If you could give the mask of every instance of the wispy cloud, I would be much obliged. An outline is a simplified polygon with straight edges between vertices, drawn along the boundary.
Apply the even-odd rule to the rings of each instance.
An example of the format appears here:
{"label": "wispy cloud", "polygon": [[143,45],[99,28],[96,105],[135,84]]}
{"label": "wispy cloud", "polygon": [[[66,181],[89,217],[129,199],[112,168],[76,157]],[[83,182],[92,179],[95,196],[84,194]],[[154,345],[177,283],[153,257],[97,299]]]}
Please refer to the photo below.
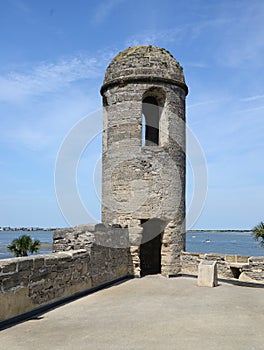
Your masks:
{"label": "wispy cloud", "polygon": [[225,100],[220,100],[210,99],[212,100],[207,100],[198,102],[191,104],[189,104],[188,103],[187,108],[192,108],[200,106],[203,106],[211,104],[218,104],[224,101]]}
{"label": "wispy cloud", "polygon": [[100,3],[96,9],[95,16],[94,14],[93,22],[96,24],[100,24],[104,22],[110,15],[114,8],[118,5],[124,1],[125,0],[107,0],[100,2]]}
{"label": "wispy cloud", "polygon": [[211,30],[216,27],[217,28],[227,24],[232,20],[229,18],[217,18],[215,19],[205,20],[197,22],[192,22],[186,23],[182,25],[169,28],[165,29],[147,30],[136,34],[127,39],[126,43],[128,47],[129,46],[146,44],[163,45],[176,42],[179,43],[186,39],[189,42],[196,39],[198,37],[209,30]]}
{"label": "wispy cloud", "polygon": [[245,68],[248,64],[255,67],[258,66],[263,66],[264,42],[263,38],[264,34],[263,15],[264,17],[264,3],[261,1],[254,1],[252,2],[245,2],[243,6],[235,8],[237,10],[232,13],[233,19],[229,26],[223,27],[221,38],[219,41],[218,49],[216,53],[219,59],[219,64],[232,67],[241,67]]}
{"label": "wispy cloud", "polygon": [[[1,143],[15,149],[25,150],[29,150],[33,152],[45,152],[45,157],[49,158],[50,156],[54,158],[54,154],[65,136],[69,131],[80,119],[99,108],[100,104],[100,99],[93,96],[87,95],[79,90],[71,89],[72,91],[63,91],[51,95],[48,101],[42,99],[35,104],[30,101],[25,103],[23,108],[19,109],[19,119],[17,115],[15,121],[11,127],[10,122],[8,128],[2,127],[0,130],[0,137]],[[91,118],[91,123],[100,121],[93,121]],[[32,114],[38,117],[33,118]],[[14,117],[11,114],[10,118]]]}
{"label": "wispy cloud", "polygon": [[185,65],[185,67],[195,68],[199,68],[203,69],[204,68],[208,68],[209,65],[207,63],[196,61],[198,62],[194,62],[190,61],[191,62],[186,62]]}
{"label": "wispy cloud", "polygon": [[[263,66],[264,42],[264,27],[263,23],[264,9],[264,5],[258,2],[254,4],[248,4],[246,12],[244,6],[240,11],[238,10],[228,13],[227,10],[213,18],[190,22],[175,27],[141,31],[126,39],[126,46],[141,45],[143,44],[148,45],[152,44],[159,46],[174,44],[178,45],[182,48],[193,43],[204,45],[205,51],[210,45],[215,48],[213,52],[209,53],[211,58],[220,66],[235,67],[239,67],[254,62],[259,66]],[[204,68],[204,63],[195,66]],[[206,38],[207,43],[203,42]]]}
{"label": "wispy cloud", "polygon": [[264,95],[254,95],[256,96],[252,96],[246,97],[241,99],[241,101],[245,102],[249,102],[253,101],[262,100],[264,99]]}
{"label": "wispy cloud", "polygon": [[15,144],[15,143],[21,147],[22,146],[32,151],[39,151],[45,149],[49,146],[50,146],[51,140],[52,138],[50,133],[48,133],[48,129],[46,128],[44,129],[39,127],[33,126],[24,125],[16,128],[15,133],[6,133],[5,138],[10,137],[8,138],[12,137],[12,143]]}
{"label": "wispy cloud", "polygon": [[27,14],[31,14],[31,10],[28,4],[27,5],[24,1],[20,0],[15,0],[14,3],[15,7],[20,11],[23,13]]}
{"label": "wispy cloud", "polygon": [[64,87],[71,83],[84,79],[91,79],[101,76],[102,72],[102,67],[104,63],[104,57],[99,57],[97,58],[84,55],[77,55],[77,56],[64,59],[57,62],[44,62],[32,67],[31,69],[23,72],[17,71],[13,71],[3,76],[0,76],[0,100],[11,102],[19,101],[29,96],[37,96],[42,94],[56,91],[63,87]]}
{"label": "wispy cloud", "polygon": [[185,28],[179,28],[174,28],[156,31],[151,30],[145,31],[141,33],[136,34],[127,39],[126,43],[126,47],[127,46],[148,45],[158,45],[156,44],[161,43],[165,44],[170,42],[174,42],[176,40],[180,40],[180,39],[184,33]]}
{"label": "wispy cloud", "polygon": [[235,113],[241,114],[242,113],[254,112],[255,110],[255,112],[260,110],[264,109],[264,105],[256,107],[255,107],[243,109],[238,109]]}

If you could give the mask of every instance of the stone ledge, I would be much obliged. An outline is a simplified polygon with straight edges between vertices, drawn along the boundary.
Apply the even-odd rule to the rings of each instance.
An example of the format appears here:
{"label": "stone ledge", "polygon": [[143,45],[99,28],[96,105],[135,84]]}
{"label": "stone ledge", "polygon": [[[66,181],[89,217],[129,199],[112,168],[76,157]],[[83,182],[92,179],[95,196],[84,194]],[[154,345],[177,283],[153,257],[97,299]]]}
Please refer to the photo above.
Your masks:
{"label": "stone ledge", "polygon": [[125,76],[115,79],[113,79],[103,84],[103,85],[100,90],[101,95],[103,96],[106,90],[115,86],[124,84],[125,85],[131,83],[131,84],[136,83],[151,83],[151,84],[155,83],[159,83],[178,86],[184,90],[186,95],[188,94],[188,88],[186,84],[176,79],[167,78],[163,77],[159,77],[154,75],[150,76],[151,75],[146,75],[138,76],[140,75],[136,76],[131,76],[125,77]]}

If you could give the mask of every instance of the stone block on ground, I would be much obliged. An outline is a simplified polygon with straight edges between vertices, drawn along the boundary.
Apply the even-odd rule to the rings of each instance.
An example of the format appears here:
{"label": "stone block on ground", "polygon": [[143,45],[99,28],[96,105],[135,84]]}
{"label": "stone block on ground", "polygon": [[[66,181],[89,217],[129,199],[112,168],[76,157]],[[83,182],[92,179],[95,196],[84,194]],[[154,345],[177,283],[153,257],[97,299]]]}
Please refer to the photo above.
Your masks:
{"label": "stone block on ground", "polygon": [[217,286],[217,262],[215,261],[206,260],[202,260],[199,265],[198,268],[198,286],[205,287],[213,287]]}

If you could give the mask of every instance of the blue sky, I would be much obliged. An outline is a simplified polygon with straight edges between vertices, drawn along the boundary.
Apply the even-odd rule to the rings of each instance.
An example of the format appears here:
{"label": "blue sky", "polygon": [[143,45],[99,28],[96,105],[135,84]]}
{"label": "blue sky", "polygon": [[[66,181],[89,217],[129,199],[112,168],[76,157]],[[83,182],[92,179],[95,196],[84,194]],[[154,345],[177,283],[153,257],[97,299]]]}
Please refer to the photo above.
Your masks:
{"label": "blue sky", "polygon": [[[264,119],[264,1],[253,1],[150,0],[107,0],[103,1],[63,0],[7,0],[0,2],[0,115],[1,119],[0,138],[0,189],[1,193],[0,226],[68,226],[56,201],[54,185],[54,171],[57,153],[66,135],[78,121],[101,107],[100,88],[107,65],[118,52],[132,45],[150,44],[167,48],[183,66],[189,91],[187,99],[187,123],[198,139],[205,154],[208,171],[208,192],[203,212],[193,228],[250,228],[264,219],[263,201],[264,195],[263,135]],[[100,202],[97,198],[93,177],[95,165],[100,156],[100,137],[97,137],[84,153],[78,168],[78,187],[83,201],[96,220],[100,221]],[[191,198],[192,186],[190,170],[188,176],[188,202]]]}

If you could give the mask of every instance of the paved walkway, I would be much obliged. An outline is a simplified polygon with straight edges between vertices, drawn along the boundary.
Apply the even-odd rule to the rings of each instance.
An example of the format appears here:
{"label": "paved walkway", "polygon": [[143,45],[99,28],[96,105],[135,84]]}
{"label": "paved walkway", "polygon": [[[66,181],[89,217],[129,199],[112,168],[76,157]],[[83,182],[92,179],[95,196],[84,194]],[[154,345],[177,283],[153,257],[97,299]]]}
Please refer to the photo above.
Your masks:
{"label": "paved walkway", "polygon": [[168,279],[158,275],[131,280],[98,292],[48,312],[37,318],[22,323],[0,332],[0,339],[1,349],[20,350],[44,350],[119,349],[144,350],[148,349],[207,350],[213,349],[230,350],[264,350],[264,289],[244,287],[221,283],[218,287],[210,289],[196,286],[196,279],[186,278],[176,278]]}

